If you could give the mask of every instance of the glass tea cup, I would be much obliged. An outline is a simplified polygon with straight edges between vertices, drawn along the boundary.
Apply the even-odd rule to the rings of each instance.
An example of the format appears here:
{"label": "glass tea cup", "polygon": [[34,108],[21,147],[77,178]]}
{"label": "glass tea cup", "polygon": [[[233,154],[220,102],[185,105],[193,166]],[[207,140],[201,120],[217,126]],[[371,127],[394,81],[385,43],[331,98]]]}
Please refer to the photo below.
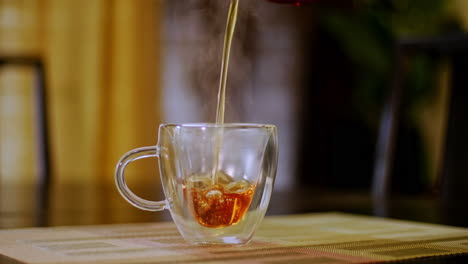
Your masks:
{"label": "glass tea cup", "polygon": [[[159,128],[159,141],[156,146],[144,147],[132,150],[123,155],[116,167],[115,179],[118,190],[127,201],[138,208],[150,211],[157,211],[168,209],[180,233],[187,242],[198,244],[244,244],[250,241],[256,229],[262,220],[268,207],[276,173],[278,150],[277,129],[274,125],[252,124],[162,124]],[[135,195],[127,186],[124,177],[125,168],[130,162],[147,157],[158,157],[160,173],[165,197],[164,201],[149,201]]]}

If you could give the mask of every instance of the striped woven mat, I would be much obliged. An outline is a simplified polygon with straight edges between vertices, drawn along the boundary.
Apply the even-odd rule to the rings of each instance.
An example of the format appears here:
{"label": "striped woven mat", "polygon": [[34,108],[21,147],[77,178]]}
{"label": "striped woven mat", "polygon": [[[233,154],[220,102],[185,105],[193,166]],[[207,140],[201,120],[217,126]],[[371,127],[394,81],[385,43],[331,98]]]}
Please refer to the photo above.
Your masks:
{"label": "striped woven mat", "polygon": [[468,253],[468,229],[421,223],[339,213],[319,213],[311,214],[266,217],[251,243],[243,246],[197,246],[188,244],[182,239],[173,223],[161,223],[35,228],[4,230],[0,231],[0,261],[11,263],[195,263],[310,263],[314,264],[369,263],[374,263],[417,258]]}

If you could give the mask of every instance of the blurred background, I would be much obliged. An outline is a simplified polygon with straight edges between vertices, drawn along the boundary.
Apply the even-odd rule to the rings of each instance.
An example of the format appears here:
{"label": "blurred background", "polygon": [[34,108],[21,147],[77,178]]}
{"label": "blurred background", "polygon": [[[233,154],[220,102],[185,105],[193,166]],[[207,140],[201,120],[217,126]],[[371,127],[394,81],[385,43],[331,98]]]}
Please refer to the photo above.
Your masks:
{"label": "blurred background", "polygon": [[[467,75],[459,74],[454,82],[454,59],[468,57],[457,54],[468,47],[464,33],[468,30],[468,0],[371,0],[295,1],[291,4],[275,3],[289,1],[241,0],[228,77],[226,122],[272,123],[278,126],[280,154],[275,192],[285,192],[301,188],[372,191],[379,193],[379,184],[394,192],[407,194],[438,193],[442,190],[448,144],[464,146],[462,139],[447,143],[454,83],[465,88]],[[47,212],[50,208],[66,208],[69,203],[86,206],[98,200],[105,185],[114,196],[102,202],[102,206],[128,207],[113,186],[113,172],[118,159],[128,150],[157,143],[157,130],[160,123],[214,122],[223,37],[229,1],[209,0],[166,1],[162,0],[0,0],[0,190],[0,205],[7,210],[26,205],[36,198],[11,191],[13,185],[41,185],[60,190],[61,186],[85,185],[96,191],[73,195],[71,190],[58,199],[46,200],[48,225],[70,223],[81,216],[79,210],[65,220],[56,220]],[[162,197],[155,160],[144,160],[130,167],[129,185],[157,190],[149,198]],[[84,219],[80,223],[107,222],[132,220],[126,211],[102,213],[94,219]],[[454,112],[461,130],[454,127],[453,131],[465,131],[463,106]],[[466,61],[460,59],[457,72],[467,72]],[[466,183],[466,171],[458,171],[458,182]],[[19,224],[13,219],[2,226],[28,225],[27,221]],[[465,161],[466,153],[462,153],[461,164]]]}

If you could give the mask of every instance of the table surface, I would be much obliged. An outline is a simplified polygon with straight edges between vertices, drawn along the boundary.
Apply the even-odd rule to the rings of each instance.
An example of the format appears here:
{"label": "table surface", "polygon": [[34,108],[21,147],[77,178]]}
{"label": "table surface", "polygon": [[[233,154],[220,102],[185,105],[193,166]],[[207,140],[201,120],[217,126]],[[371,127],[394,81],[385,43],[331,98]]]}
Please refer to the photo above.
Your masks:
{"label": "table surface", "polygon": [[[170,215],[167,211],[154,213],[139,210],[131,206],[119,195],[114,186],[110,185],[86,185],[68,185],[52,186],[46,192],[34,185],[0,185],[0,228],[4,229],[30,227],[63,226],[75,226],[103,224],[144,223],[166,221],[171,221]],[[272,196],[267,216],[336,211],[362,215],[376,216],[462,227],[468,227],[468,211],[462,200],[458,203],[444,203],[437,194],[409,195],[392,195],[388,200],[374,201],[366,190],[357,191],[304,188],[287,191],[275,191]],[[155,187],[146,185],[131,187],[135,192],[145,198],[156,200],[162,198],[162,193]],[[462,261],[468,262],[468,256],[462,255],[431,259],[424,259],[417,263],[458,263]],[[404,260],[397,263],[406,263]]]}
{"label": "table surface", "polygon": [[439,225],[340,213],[329,213],[297,214],[282,216],[269,216],[264,219],[251,243],[243,246],[213,245],[192,245],[185,242],[178,232],[174,223],[170,222],[129,224],[19,229],[0,230],[0,255],[8,256],[10,263],[40,264],[45,263],[73,263],[77,264],[90,262],[111,264],[116,263],[242,263],[247,261],[251,263],[371,263],[412,260],[423,258],[433,259],[453,255],[468,254],[468,228],[458,228]]}

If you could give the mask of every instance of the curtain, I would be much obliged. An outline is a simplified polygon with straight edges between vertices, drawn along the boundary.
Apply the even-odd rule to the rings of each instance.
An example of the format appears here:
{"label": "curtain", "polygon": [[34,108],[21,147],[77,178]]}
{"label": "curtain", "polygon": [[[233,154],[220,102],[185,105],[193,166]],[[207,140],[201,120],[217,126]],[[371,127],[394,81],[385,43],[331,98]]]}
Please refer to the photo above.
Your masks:
{"label": "curtain", "polygon": [[[141,0],[132,1],[124,0],[0,0],[0,54],[15,55],[35,54],[42,58],[46,68],[47,88],[46,92],[48,125],[53,183],[112,183],[114,169],[119,157],[132,148],[157,144],[157,129],[162,117],[160,97],[160,27],[161,1]],[[16,67],[3,67],[0,73],[1,124],[0,135],[0,179],[4,181],[27,182],[35,181],[37,162],[35,142],[34,111],[31,107],[31,85],[32,79],[30,70]],[[137,183],[157,182],[157,165],[153,161],[137,163],[130,171],[129,178]],[[14,125],[7,125],[9,120],[14,120]],[[11,158],[11,153],[24,153],[15,155]]]}

